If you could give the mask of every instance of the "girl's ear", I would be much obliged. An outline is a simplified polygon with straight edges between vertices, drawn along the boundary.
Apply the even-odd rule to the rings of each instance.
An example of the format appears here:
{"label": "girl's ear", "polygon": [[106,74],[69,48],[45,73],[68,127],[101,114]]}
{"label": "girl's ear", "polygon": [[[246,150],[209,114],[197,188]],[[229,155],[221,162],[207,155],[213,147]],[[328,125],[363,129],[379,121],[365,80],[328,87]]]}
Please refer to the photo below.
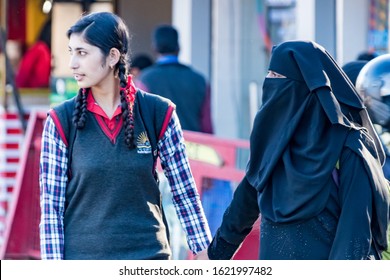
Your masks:
{"label": "girl's ear", "polygon": [[116,48],[111,48],[111,49],[108,56],[108,63],[110,68],[113,69],[115,66],[119,61],[121,55],[118,49]]}

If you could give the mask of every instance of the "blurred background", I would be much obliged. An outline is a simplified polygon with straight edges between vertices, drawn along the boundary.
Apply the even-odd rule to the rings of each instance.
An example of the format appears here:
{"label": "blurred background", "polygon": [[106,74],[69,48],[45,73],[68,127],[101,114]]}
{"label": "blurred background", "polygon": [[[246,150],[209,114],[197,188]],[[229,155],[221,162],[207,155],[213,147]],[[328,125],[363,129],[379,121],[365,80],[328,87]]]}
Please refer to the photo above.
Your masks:
{"label": "blurred background", "polygon": [[[179,60],[192,66],[207,78],[211,87],[211,107],[215,136],[222,139],[234,149],[241,150],[246,146],[254,116],[261,104],[261,84],[267,72],[268,60],[272,46],[281,42],[295,39],[316,41],[327,49],[340,65],[356,59],[361,54],[384,54],[389,52],[389,0],[114,0],[110,1],[88,0],[0,0],[0,232],[1,258],[5,258],[9,251],[28,251],[37,238],[30,233],[31,227],[36,229],[36,221],[30,226],[27,221],[32,208],[25,207],[26,214],[17,213],[22,201],[30,198],[36,207],[36,185],[37,167],[29,158],[37,155],[39,135],[46,111],[52,106],[75,95],[78,89],[68,67],[68,42],[66,31],[84,12],[111,11],[122,17],[128,25],[132,39],[130,45],[133,57],[143,53],[155,59],[151,43],[153,29],[160,24],[171,24],[178,29],[181,49]],[[33,71],[23,72],[24,59],[35,46],[39,52],[40,67],[36,72],[41,74],[48,72],[46,80],[40,81],[36,77],[30,81],[25,81]],[[248,157],[234,155],[232,167],[238,171],[237,181]],[[191,156],[199,161],[203,144],[195,137],[196,146],[189,145]],[[217,146],[222,144],[217,141],[212,148],[211,156],[222,158],[226,152],[217,151]],[[30,237],[31,241],[11,240],[15,233],[23,233],[21,238]],[[39,258],[39,253],[24,254],[19,258]],[[21,214],[21,225],[13,230],[12,225]],[[232,157],[217,164],[221,168]],[[24,193],[23,188],[32,189],[32,184],[35,191]],[[205,160],[210,163],[210,153],[206,153]],[[36,47],[38,42],[46,43]],[[30,120],[33,114],[35,121]]]}

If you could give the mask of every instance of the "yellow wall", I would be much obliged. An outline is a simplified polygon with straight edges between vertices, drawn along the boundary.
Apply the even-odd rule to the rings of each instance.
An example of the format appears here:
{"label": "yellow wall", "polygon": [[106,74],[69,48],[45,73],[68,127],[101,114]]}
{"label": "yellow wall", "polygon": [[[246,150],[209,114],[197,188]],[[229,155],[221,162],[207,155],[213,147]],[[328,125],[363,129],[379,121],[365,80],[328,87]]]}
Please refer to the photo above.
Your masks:
{"label": "yellow wall", "polygon": [[42,12],[42,0],[26,0],[26,8],[27,6],[26,13],[26,42],[27,46],[31,46],[36,40],[39,35],[41,28],[45,22],[48,16]]}

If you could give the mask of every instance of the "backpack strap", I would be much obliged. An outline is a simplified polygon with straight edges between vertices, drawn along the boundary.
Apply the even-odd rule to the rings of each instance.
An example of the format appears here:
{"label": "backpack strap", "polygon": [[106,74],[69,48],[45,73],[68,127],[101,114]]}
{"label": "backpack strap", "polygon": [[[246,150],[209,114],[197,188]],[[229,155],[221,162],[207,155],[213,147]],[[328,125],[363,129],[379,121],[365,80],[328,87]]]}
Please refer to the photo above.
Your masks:
{"label": "backpack strap", "polygon": [[68,165],[67,163],[68,177],[70,178],[72,177],[71,170],[72,154],[73,146],[76,136],[77,131],[76,127],[72,124],[72,117],[75,104],[75,97],[70,99],[51,109],[48,113],[53,120],[58,131],[64,143],[68,149]]}
{"label": "backpack strap", "polygon": [[[139,111],[139,115],[142,119],[152,148],[153,162],[153,175],[156,181],[157,185],[159,185],[159,180],[157,170],[157,163],[159,152],[157,145],[158,141],[163,137],[167,128],[173,112],[175,108],[175,106],[170,100],[157,95],[144,92],[145,91],[138,90],[136,93],[136,107]],[[169,225],[165,213],[163,205],[161,205],[163,215],[163,221],[166,227],[167,233],[167,239],[170,243]]]}
{"label": "backpack strap", "polygon": [[152,148],[153,160],[154,164],[153,169],[157,181],[157,170],[156,172],[157,161],[159,153],[157,145],[158,141],[163,137],[173,113],[175,106],[170,100],[154,94],[147,93],[139,89],[136,94],[136,99],[137,109],[139,110],[139,114],[145,124],[145,128],[148,134],[149,140]]}

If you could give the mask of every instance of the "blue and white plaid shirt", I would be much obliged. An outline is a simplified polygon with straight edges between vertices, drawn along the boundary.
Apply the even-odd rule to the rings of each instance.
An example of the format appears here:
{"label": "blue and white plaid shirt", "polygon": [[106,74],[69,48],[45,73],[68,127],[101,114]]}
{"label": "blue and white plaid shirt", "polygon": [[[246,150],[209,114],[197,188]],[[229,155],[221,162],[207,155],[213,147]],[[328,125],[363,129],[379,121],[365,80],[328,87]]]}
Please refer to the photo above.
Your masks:
{"label": "blue and white plaid shirt", "polygon": [[[67,173],[68,151],[67,147],[62,140],[52,118],[48,116],[44,129],[42,140],[42,147],[40,159],[40,174],[41,218],[40,227],[41,259],[63,259],[64,243],[64,229],[63,222],[65,202],[65,195],[68,179]],[[180,221],[187,235],[187,242],[190,249],[194,254],[206,249],[211,239],[210,230],[201,205],[199,196],[186,154],[183,136],[179,121],[175,112],[173,114],[163,138],[159,140],[158,145],[160,156],[161,165],[168,180],[173,196],[173,202]]]}

